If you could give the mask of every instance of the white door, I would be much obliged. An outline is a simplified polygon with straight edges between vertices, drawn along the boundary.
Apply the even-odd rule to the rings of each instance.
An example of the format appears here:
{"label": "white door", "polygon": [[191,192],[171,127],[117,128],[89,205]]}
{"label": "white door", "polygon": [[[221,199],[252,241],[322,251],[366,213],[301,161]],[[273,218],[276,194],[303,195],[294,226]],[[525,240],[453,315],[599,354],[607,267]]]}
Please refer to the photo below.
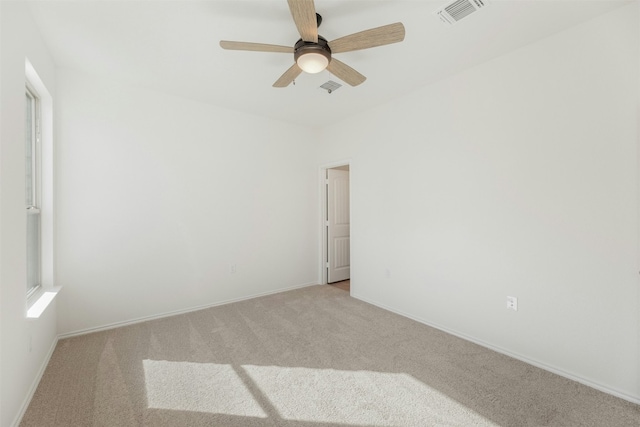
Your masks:
{"label": "white door", "polygon": [[327,273],[328,283],[350,279],[350,218],[349,195],[349,171],[332,169],[327,169],[327,246],[328,250],[327,263]]}

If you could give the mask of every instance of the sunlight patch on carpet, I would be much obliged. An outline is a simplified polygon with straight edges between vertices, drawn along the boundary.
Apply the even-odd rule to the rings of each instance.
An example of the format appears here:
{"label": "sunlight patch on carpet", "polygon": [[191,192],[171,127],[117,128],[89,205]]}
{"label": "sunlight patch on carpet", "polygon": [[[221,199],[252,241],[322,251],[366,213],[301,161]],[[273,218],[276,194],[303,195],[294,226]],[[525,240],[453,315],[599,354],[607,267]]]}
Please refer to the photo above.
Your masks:
{"label": "sunlight patch on carpet", "polygon": [[267,418],[266,414],[255,400],[248,388],[230,365],[222,364],[179,362],[151,360],[143,360],[148,408],[211,413],[241,416]]}
{"label": "sunlight patch on carpet", "polygon": [[454,425],[497,426],[495,424],[440,392],[431,388],[407,374],[364,371],[345,371],[341,370],[242,365],[243,368],[284,419],[320,423],[338,423],[349,425],[390,426],[425,425]]}

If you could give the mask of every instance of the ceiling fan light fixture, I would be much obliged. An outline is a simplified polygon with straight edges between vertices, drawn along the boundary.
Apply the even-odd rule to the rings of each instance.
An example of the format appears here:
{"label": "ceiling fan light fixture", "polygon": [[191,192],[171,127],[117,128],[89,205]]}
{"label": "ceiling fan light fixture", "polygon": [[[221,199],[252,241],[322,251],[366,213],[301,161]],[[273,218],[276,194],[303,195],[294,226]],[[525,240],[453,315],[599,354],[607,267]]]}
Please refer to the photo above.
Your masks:
{"label": "ceiling fan light fixture", "polygon": [[297,60],[297,65],[305,72],[313,74],[318,73],[324,70],[329,65],[329,60],[326,56],[316,52],[308,52],[299,56]]}
{"label": "ceiling fan light fixture", "polygon": [[[279,45],[221,40],[220,45],[223,49],[268,52],[294,53],[294,63],[274,82],[273,87],[282,88],[286,87],[293,82],[303,71],[307,73],[318,73],[325,69],[351,86],[357,86],[365,81],[366,77],[338,59],[332,59],[332,53],[342,53],[382,46],[403,41],[405,37],[405,29],[403,24],[399,22],[369,29],[338,38],[333,40],[330,47],[329,42],[318,34],[318,28],[322,21],[322,17],[315,12],[314,0],[288,0],[289,9],[301,38],[297,41],[292,49],[286,46]],[[451,0],[458,2],[470,2],[481,3],[488,0]]]}
{"label": "ceiling fan light fixture", "polygon": [[301,39],[297,42],[294,48],[294,58],[299,68],[306,72],[313,74],[318,73],[327,68],[331,60],[331,51],[326,40],[320,36],[318,38],[318,43],[306,42]]}

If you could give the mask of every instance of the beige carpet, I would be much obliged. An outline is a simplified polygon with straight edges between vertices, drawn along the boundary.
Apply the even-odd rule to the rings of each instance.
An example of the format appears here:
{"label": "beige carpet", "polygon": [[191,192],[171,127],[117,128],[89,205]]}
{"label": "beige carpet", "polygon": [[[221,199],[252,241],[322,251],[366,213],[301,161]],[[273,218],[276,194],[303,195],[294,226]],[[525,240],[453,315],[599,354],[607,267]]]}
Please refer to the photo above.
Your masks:
{"label": "beige carpet", "polygon": [[20,426],[292,426],[311,427],[328,426],[640,426],[640,407],[494,352],[349,297],[349,293],[331,286],[316,286],[60,341]]}

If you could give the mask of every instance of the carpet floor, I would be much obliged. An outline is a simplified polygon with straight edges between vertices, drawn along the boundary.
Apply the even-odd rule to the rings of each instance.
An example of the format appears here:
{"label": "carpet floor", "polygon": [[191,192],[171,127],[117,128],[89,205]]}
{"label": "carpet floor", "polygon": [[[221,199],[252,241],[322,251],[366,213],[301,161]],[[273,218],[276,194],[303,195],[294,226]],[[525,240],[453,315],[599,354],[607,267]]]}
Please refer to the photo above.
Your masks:
{"label": "carpet floor", "polygon": [[127,427],[132,426],[283,426],[287,427],[402,426],[640,426],[640,406],[601,392],[350,297],[348,293],[333,286],[315,286],[114,329],[60,340],[20,425],[24,427],[77,426]]}

